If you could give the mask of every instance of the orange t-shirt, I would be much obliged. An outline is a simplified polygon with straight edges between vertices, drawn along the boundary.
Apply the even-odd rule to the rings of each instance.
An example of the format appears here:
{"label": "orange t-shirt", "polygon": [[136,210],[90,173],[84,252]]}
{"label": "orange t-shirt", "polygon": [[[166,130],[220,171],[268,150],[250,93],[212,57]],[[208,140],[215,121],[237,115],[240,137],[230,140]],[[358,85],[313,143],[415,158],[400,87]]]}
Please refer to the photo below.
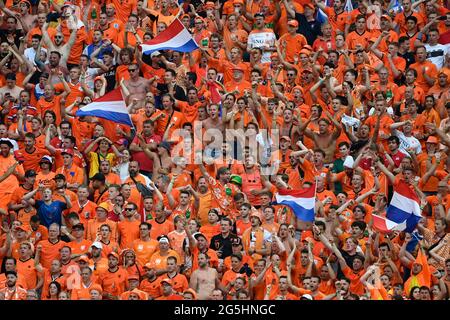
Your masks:
{"label": "orange t-shirt", "polygon": [[59,96],[55,95],[50,101],[47,101],[44,96],[41,96],[36,105],[37,111],[41,118],[44,118],[44,113],[48,110],[55,112],[56,116],[56,122],[58,125],[61,121],[61,96]]}
{"label": "orange t-shirt", "polygon": [[137,261],[143,265],[144,265],[149,262],[153,254],[158,250],[159,246],[159,242],[153,239],[151,239],[148,241],[143,241],[139,239],[135,239],[133,243],[132,247],[136,255]]}
{"label": "orange t-shirt", "polygon": [[140,233],[139,229],[140,221],[136,220],[131,221],[127,220],[123,220],[123,221],[118,222],[117,226],[120,239],[120,243],[119,244],[122,249],[128,248],[132,248],[133,244],[133,241],[139,239],[139,235]]}
{"label": "orange t-shirt", "polygon": [[53,260],[59,260],[59,257],[60,253],[59,252],[61,248],[68,245],[68,244],[62,241],[58,240],[57,242],[53,243],[52,243],[48,240],[43,240],[39,243],[42,247],[40,258],[40,262],[44,268],[49,269]]}

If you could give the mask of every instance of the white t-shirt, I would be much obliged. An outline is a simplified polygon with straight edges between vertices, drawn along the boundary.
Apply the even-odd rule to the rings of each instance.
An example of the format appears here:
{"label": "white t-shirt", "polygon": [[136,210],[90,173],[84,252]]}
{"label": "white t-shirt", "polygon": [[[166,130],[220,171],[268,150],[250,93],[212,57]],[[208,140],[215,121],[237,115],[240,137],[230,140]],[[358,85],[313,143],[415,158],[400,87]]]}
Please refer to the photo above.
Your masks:
{"label": "white t-shirt", "polygon": [[271,51],[264,51],[264,47],[270,46],[271,47],[275,46],[276,37],[274,33],[269,29],[265,29],[261,30],[254,30],[249,34],[247,42],[248,44],[248,49],[258,48],[262,48],[263,54],[261,60],[262,63],[267,63],[271,62],[270,57],[272,53]]}
{"label": "white t-shirt", "polygon": [[401,152],[407,155],[408,155],[407,149],[413,148],[416,155],[422,152],[420,141],[416,138],[414,136],[406,137],[403,132],[396,130],[393,131],[394,135],[395,135],[399,138],[400,142],[400,144],[399,148]]}
{"label": "white t-shirt", "polygon": [[448,44],[445,45],[439,44],[432,46],[428,44],[424,44],[427,52],[427,60],[435,64],[438,70],[442,68],[444,64],[445,55],[450,52],[450,45]]}

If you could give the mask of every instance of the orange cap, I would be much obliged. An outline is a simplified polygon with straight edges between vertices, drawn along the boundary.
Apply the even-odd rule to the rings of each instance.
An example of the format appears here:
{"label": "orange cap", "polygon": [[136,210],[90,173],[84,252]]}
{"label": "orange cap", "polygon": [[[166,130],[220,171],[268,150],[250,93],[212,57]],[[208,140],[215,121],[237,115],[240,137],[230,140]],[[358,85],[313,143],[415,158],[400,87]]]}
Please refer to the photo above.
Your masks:
{"label": "orange cap", "polygon": [[183,295],[184,293],[188,293],[192,294],[194,300],[197,300],[197,295],[194,289],[190,288],[185,290],[184,289]]}
{"label": "orange cap", "polygon": [[99,291],[101,294],[103,291],[102,286],[98,284],[95,284],[90,287],[92,288],[89,288],[89,292],[90,292],[94,290]]}
{"label": "orange cap", "polygon": [[251,217],[255,217],[260,218],[258,219],[262,222],[263,220],[260,212],[256,210],[252,211],[252,212],[250,216],[251,219]]}
{"label": "orange cap", "polygon": [[289,20],[287,24],[290,26],[298,27],[298,25],[299,25],[297,20]]}
{"label": "orange cap", "polygon": [[115,252],[113,251],[109,253],[108,256],[109,258],[109,256],[113,256],[117,259],[120,260],[120,258],[118,254]]}
{"label": "orange cap", "polygon": [[426,143],[429,143],[438,144],[439,142],[437,138],[438,137],[433,136],[429,136],[427,140],[426,139]]}
{"label": "orange cap", "polygon": [[205,3],[204,8],[207,9],[215,8],[215,6],[214,2],[209,1]]}
{"label": "orange cap", "polygon": [[161,285],[163,282],[169,283],[167,284],[172,285],[172,280],[168,278],[164,278],[160,281]]}
{"label": "orange cap", "polygon": [[79,257],[78,260],[79,261],[83,261],[87,263],[89,262],[89,258],[85,255],[83,255]]}

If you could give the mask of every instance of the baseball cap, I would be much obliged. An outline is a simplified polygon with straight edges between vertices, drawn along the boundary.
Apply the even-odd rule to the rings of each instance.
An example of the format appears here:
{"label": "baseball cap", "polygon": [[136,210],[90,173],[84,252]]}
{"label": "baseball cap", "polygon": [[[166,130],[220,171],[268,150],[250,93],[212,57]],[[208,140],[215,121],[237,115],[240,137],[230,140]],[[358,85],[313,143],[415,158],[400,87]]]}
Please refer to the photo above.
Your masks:
{"label": "baseball cap", "polygon": [[183,291],[183,295],[185,293],[190,293],[193,297],[194,301],[195,300],[197,299],[197,295],[194,289],[190,288],[187,289]]}
{"label": "baseball cap", "polygon": [[242,239],[238,237],[234,238],[232,238],[231,241],[232,246],[237,246],[242,245]]}
{"label": "baseball cap", "polygon": [[66,179],[64,175],[62,174],[58,174],[52,179],[55,180],[63,180],[65,181]]}
{"label": "baseball cap", "polygon": [[134,274],[131,275],[130,274],[127,278],[127,281],[133,280],[137,280],[139,281],[140,279],[138,275]]}
{"label": "baseball cap", "polygon": [[101,208],[105,210],[105,211],[109,211],[109,208],[107,203],[105,202],[103,202],[99,204],[96,208],[96,209]]}
{"label": "baseball cap", "polygon": [[99,172],[95,174],[91,179],[93,181],[98,181],[105,182],[106,179],[103,173]]}
{"label": "baseball cap", "polygon": [[244,5],[244,0],[233,0],[233,4],[240,4]]}
{"label": "baseball cap", "polygon": [[63,149],[61,152],[62,155],[67,154],[73,157],[74,156],[74,152],[73,149]]}
{"label": "baseball cap", "polygon": [[16,230],[20,230],[26,232],[28,231],[23,227],[25,226],[21,225],[19,226],[18,227],[17,225]]}
{"label": "baseball cap", "polygon": [[95,247],[99,249],[102,249],[103,247],[102,243],[98,242],[100,241],[96,241],[92,243],[91,247]]}
{"label": "baseball cap", "polygon": [[309,67],[305,68],[301,71],[303,72],[301,73],[308,72],[312,73],[312,69]]}
{"label": "baseball cap", "polygon": [[164,282],[172,286],[172,280],[168,278],[165,278],[161,280],[160,283],[162,284]]}
{"label": "baseball cap", "polygon": [[258,211],[253,210],[250,215],[250,217],[257,217],[262,223],[262,217],[260,212]]}
{"label": "baseball cap", "polygon": [[242,177],[238,175],[232,175],[230,178],[230,182],[233,183],[237,184],[241,186],[242,186]]}
{"label": "baseball cap", "polygon": [[290,137],[286,136],[283,136],[279,139],[282,140],[283,139],[289,141],[290,142],[291,141]]}
{"label": "baseball cap", "polygon": [[287,24],[290,26],[298,27],[298,21],[296,20],[289,20]]}
{"label": "baseball cap", "polygon": [[437,138],[433,136],[429,136],[427,140],[426,139],[426,143],[429,143],[438,144],[438,140]]}
{"label": "baseball cap", "polygon": [[29,169],[31,170],[27,170],[25,173],[25,177],[27,178],[35,176],[37,176],[37,174],[35,170]]}
{"label": "baseball cap", "polygon": [[167,243],[169,242],[169,238],[165,235],[162,235],[160,236],[156,239],[160,242],[164,242],[167,241]]}
{"label": "baseball cap", "polygon": [[39,163],[48,162],[51,164],[53,164],[53,160],[52,157],[51,157],[47,155],[46,155],[42,157]]}
{"label": "baseball cap", "polygon": [[60,8],[63,8],[67,6],[72,6],[72,3],[68,1],[67,1],[65,2],[64,2],[63,6]]}
{"label": "baseball cap", "polygon": [[305,294],[301,296],[302,299],[309,300],[313,300],[313,297],[309,294]]}
{"label": "baseball cap", "polygon": [[161,55],[160,51],[155,51],[151,53],[151,58],[156,57]]}
{"label": "baseball cap", "polygon": [[315,10],[315,6],[311,3],[307,3],[302,6],[304,7],[308,7],[312,9],[313,10]]}
{"label": "baseball cap", "polygon": [[194,233],[193,236],[197,241],[199,237],[203,237],[203,238],[207,239],[205,235],[203,233],[200,232]]}
{"label": "baseball cap", "polygon": [[93,291],[95,290],[100,292],[101,294],[103,291],[102,286],[98,284],[95,284],[91,286],[89,290],[89,292]]}
{"label": "baseball cap", "polygon": [[113,256],[117,259],[120,260],[120,258],[119,254],[113,251],[109,253],[108,256],[109,258],[109,256]]}
{"label": "baseball cap", "polygon": [[83,255],[79,257],[78,260],[79,261],[83,261],[87,263],[89,262],[89,258],[85,255]]}
{"label": "baseball cap", "polygon": [[83,224],[81,223],[77,223],[79,224],[75,224],[72,228],[72,230],[77,229],[85,230],[85,228]]}
{"label": "baseball cap", "polygon": [[241,67],[237,66],[236,66],[231,69],[234,71],[239,71],[244,72],[244,71]]}

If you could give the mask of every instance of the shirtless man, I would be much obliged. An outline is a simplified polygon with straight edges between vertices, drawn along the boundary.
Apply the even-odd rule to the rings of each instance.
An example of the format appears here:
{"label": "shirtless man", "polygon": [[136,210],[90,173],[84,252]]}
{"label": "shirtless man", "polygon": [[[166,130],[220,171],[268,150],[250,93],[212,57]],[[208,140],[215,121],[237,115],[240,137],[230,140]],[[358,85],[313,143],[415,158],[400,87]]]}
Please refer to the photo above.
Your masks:
{"label": "shirtless man", "polygon": [[20,93],[20,92],[24,89],[16,85],[16,75],[13,73],[8,73],[5,78],[6,80],[6,85],[2,87],[0,87],[0,102],[4,102],[7,100],[14,101],[18,100]]}
{"label": "shirtless man", "polygon": [[203,253],[198,254],[198,262],[199,268],[192,273],[190,281],[190,287],[196,291],[199,300],[206,300],[210,298],[210,296],[216,287],[220,286],[220,282],[218,273],[216,269],[209,267],[209,257]]}
{"label": "shirtless man", "polygon": [[149,80],[139,76],[139,65],[134,63],[133,63],[128,66],[128,70],[130,75],[130,79],[121,81],[122,88],[124,85],[130,94],[126,97],[131,101],[136,98],[139,107],[143,104],[145,100],[146,94],[149,90],[150,86],[155,79],[153,78]]}
{"label": "shirtless man", "polygon": [[201,123],[205,129],[206,130],[214,128],[221,130],[223,126],[222,121],[219,117],[219,106],[213,103],[210,107],[209,113],[209,117]]}
{"label": "shirtless man", "polygon": [[22,26],[24,33],[26,33],[35,26],[35,24],[37,20],[37,16],[35,15],[30,14],[31,9],[30,4],[28,1],[21,1],[19,4],[20,13],[15,12],[5,7],[4,2],[5,1],[0,1],[0,8],[8,15],[16,17],[20,22]]}
{"label": "shirtless man", "polygon": [[[299,130],[305,134],[308,137],[314,140],[315,146],[317,148],[324,150],[326,155],[325,159],[325,163],[331,163],[333,160],[333,156],[336,149],[336,142],[341,133],[342,128],[340,124],[337,120],[332,117],[328,111],[325,112],[329,121],[325,119],[320,119],[318,123],[319,123],[319,133],[316,133],[306,127],[312,120],[316,120],[310,117],[306,122],[302,123],[301,117],[299,117],[300,126]],[[328,126],[330,125],[330,120],[336,129],[331,134],[328,130]]]}
{"label": "shirtless man", "polygon": [[55,36],[55,42],[52,41],[49,35],[47,30],[49,25],[46,21],[42,29],[42,39],[46,46],[48,51],[53,52],[51,51],[56,51],[61,54],[61,58],[59,62],[59,65],[66,67],[67,60],[70,54],[71,49],[74,44],[76,40],[77,31],[76,24],[71,16],[68,21],[68,25],[71,30],[71,34],[67,43],[64,43],[64,36],[62,32],[58,30]]}

